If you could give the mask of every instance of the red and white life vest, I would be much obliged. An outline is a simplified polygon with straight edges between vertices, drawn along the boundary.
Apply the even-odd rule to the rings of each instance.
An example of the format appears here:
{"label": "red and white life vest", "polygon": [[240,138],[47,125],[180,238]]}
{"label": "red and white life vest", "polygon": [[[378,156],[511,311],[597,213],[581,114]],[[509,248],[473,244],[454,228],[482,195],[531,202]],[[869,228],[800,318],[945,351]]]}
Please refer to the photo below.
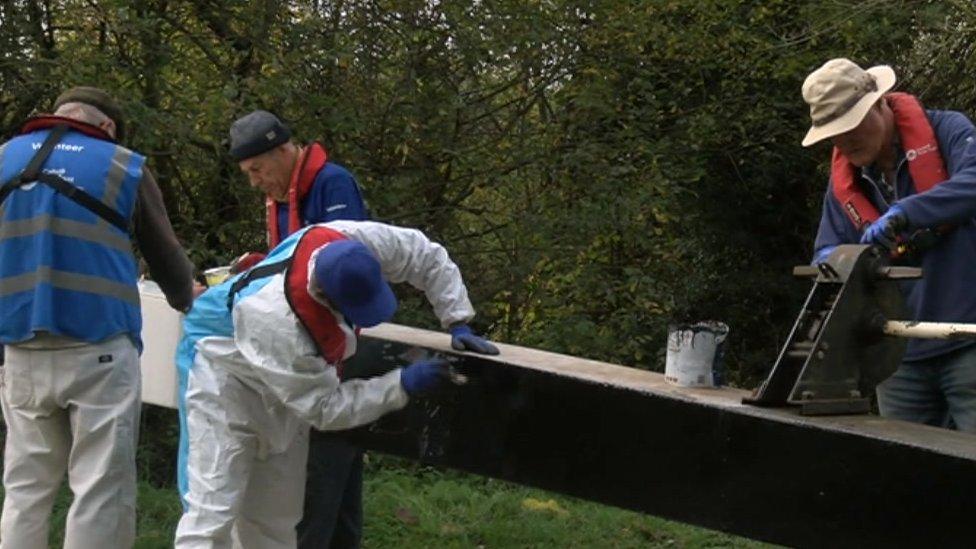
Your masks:
{"label": "red and white life vest", "polygon": [[[916,193],[924,192],[949,178],[935,134],[921,104],[916,97],[905,93],[888,93],[884,97],[894,114],[894,120],[908,164],[909,172],[914,183]],[[831,170],[832,192],[851,221],[859,231],[879,218],[880,214],[857,183],[859,175],[857,168],[835,147],[833,153]]]}
{"label": "red and white life vest", "polygon": [[326,227],[317,226],[309,229],[300,238],[293,253],[290,263],[285,273],[285,295],[289,305],[309,334],[320,354],[329,364],[335,365],[341,378],[342,372],[342,363],[347,347],[354,344],[358,331],[340,326],[332,310],[315,300],[308,292],[309,270],[309,261],[313,252],[329,242],[346,239],[345,235]]}

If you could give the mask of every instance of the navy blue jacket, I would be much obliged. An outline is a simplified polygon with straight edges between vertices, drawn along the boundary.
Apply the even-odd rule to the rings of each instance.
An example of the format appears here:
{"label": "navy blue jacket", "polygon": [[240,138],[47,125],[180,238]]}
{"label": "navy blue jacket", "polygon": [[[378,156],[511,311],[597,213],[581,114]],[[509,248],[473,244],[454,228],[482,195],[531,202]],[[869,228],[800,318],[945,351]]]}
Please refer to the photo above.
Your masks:
{"label": "navy blue jacket", "polygon": [[[913,320],[926,321],[976,323],[976,147],[973,143],[976,133],[972,122],[959,112],[926,110],[927,115],[935,133],[950,178],[926,192],[916,194],[903,149],[898,148],[894,201],[902,207],[913,229],[951,224],[958,226],[924,254],[921,265],[924,275],[922,280],[903,284],[903,289]],[[816,252],[829,246],[859,242],[860,234],[844,212],[828,185],[815,246]],[[939,356],[974,343],[966,340],[927,340],[911,339],[903,361],[917,361]],[[889,206],[879,188],[877,171],[870,168],[860,171],[865,190],[870,190],[869,198],[882,214]]]}

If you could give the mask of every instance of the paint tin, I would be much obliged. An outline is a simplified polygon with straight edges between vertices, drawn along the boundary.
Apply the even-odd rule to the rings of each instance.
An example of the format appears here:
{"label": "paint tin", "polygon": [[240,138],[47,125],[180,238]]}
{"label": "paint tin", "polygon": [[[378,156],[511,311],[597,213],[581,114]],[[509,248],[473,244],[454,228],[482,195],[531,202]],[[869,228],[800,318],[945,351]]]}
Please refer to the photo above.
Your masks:
{"label": "paint tin", "polygon": [[714,321],[706,321],[693,324],[673,325],[669,327],[665,371],[666,382],[683,387],[718,387],[724,383],[724,342],[729,332],[729,328],[725,323]]}
{"label": "paint tin", "polygon": [[213,287],[222,283],[230,276],[230,266],[222,266],[204,270],[204,276],[208,287]]}

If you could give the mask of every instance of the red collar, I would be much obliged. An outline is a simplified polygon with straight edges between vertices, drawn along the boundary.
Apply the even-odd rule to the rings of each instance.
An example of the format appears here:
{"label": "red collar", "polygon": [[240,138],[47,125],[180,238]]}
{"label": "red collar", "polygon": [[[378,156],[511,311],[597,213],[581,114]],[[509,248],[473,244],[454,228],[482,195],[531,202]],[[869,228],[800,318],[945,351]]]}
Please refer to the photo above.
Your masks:
{"label": "red collar", "polygon": [[315,179],[322,167],[327,163],[328,157],[326,149],[320,143],[314,142],[304,148],[296,163],[297,167],[292,173],[289,190],[289,200],[294,192],[298,201],[302,201],[311,189]]}
{"label": "red collar", "polygon": [[[327,150],[320,144],[315,142],[304,148],[296,161],[296,165],[291,174],[288,192],[288,234],[293,233],[302,227],[300,216],[300,210],[302,202],[313,186],[316,177],[328,160]],[[277,202],[270,197],[267,197],[267,225],[270,249],[276,246],[286,235],[279,234],[278,225],[278,211]]]}
{"label": "red collar", "polygon": [[24,134],[45,129],[51,128],[58,125],[66,125],[75,130],[91,137],[112,142],[117,142],[106,132],[98,127],[75,119],[52,115],[40,115],[27,120],[21,128],[20,133]]}

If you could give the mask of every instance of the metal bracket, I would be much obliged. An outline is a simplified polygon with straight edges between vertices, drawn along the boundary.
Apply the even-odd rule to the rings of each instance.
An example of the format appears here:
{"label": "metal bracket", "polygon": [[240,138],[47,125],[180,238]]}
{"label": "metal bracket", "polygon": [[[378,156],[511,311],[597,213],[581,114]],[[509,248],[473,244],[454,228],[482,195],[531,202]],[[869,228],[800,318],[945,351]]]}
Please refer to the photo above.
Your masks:
{"label": "metal bracket", "polygon": [[868,413],[870,406],[869,396],[878,383],[892,374],[897,367],[906,345],[905,340],[883,337],[874,320],[879,314],[890,319],[905,316],[903,299],[895,281],[921,277],[919,268],[890,266],[886,255],[878,248],[859,245],[839,246],[821,265],[795,267],[793,275],[814,279],[814,285],[774,366],[764,383],[744,402],[760,406],[799,406],[804,415]]}

